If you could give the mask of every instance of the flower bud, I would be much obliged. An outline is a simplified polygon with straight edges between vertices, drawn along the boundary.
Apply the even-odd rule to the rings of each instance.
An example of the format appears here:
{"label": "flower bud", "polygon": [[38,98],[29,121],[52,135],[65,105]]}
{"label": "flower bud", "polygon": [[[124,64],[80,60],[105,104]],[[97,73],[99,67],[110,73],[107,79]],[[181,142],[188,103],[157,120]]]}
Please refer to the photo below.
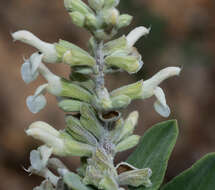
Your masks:
{"label": "flower bud", "polygon": [[46,42],[42,41],[30,32],[29,31],[21,30],[12,34],[12,36],[15,41],[18,40],[22,42],[32,46],[36,48],[41,52],[43,53],[43,61],[47,62],[48,63],[55,63],[59,62],[56,50],[54,45]]}
{"label": "flower bud", "polygon": [[129,26],[133,18],[131,15],[125,14],[123,14],[119,16],[118,19],[116,27],[119,29],[125,27]]}
{"label": "flower bud", "polygon": [[107,8],[115,7],[119,4],[120,0],[105,0],[104,3],[104,7]]}
{"label": "flower bud", "polygon": [[134,169],[130,171],[121,173],[118,177],[118,181],[120,185],[129,185],[135,187],[139,187],[137,186],[144,185],[146,187],[150,187],[152,184],[149,178],[151,177],[152,173],[151,169],[149,168],[146,168],[142,169]]}
{"label": "flower bud", "polygon": [[96,39],[103,40],[109,40],[117,33],[115,29],[114,28],[110,31],[106,31],[103,29],[97,29],[95,32],[94,30],[94,35]]}
{"label": "flower bud", "polygon": [[116,24],[118,20],[119,15],[119,11],[115,8],[110,8],[112,9],[106,9],[102,11],[102,17],[104,21],[107,25],[114,25],[112,26],[116,25]]}
{"label": "flower bud", "polygon": [[93,11],[81,0],[64,0],[64,5],[67,10],[67,11],[71,12],[75,11],[79,12],[84,15],[91,13],[93,13]]}
{"label": "flower bud", "polygon": [[88,0],[88,2],[91,8],[92,8],[97,11],[101,10],[103,7],[105,0]]}
{"label": "flower bud", "polygon": [[69,14],[71,19],[74,24],[80,27],[83,27],[84,25],[85,20],[85,16],[81,13],[77,11],[73,11],[75,12],[70,12]]}
{"label": "flower bud", "polygon": [[86,17],[85,26],[86,24],[87,28],[94,30],[98,28],[98,21],[95,15],[93,14],[87,14]]}
{"label": "flower bud", "polygon": [[129,149],[134,147],[139,143],[140,137],[141,136],[136,135],[132,135],[128,137],[120,142],[116,145],[116,152],[121,152]]}
{"label": "flower bud", "polygon": [[149,34],[150,30],[150,27],[148,30],[146,27],[140,26],[142,27],[138,27],[133,30],[128,34],[126,38],[127,40],[128,46],[130,47],[134,46],[134,45],[141,37],[146,35]]}

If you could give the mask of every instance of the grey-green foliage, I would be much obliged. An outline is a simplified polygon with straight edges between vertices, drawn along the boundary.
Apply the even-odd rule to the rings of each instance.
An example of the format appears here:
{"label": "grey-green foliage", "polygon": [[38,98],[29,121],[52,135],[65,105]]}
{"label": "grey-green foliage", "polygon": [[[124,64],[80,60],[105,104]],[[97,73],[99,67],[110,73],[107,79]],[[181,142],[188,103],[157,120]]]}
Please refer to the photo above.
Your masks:
{"label": "grey-green foliage", "polygon": [[[157,124],[145,132],[145,133],[135,151],[131,154],[127,160],[127,162],[134,165],[135,167],[142,168],[148,167],[152,169],[153,172],[151,177],[152,185],[151,187],[146,189],[152,190],[154,190],[158,189],[161,184],[164,177],[170,155],[176,142],[176,141],[178,134],[178,129],[177,122],[174,120],[169,120],[171,121],[164,122]],[[137,189],[145,189],[144,187],[141,187]]]}
{"label": "grey-green foliage", "polygon": [[174,178],[162,188],[160,189],[163,190],[211,190],[215,189],[215,153],[211,153],[209,154],[208,154],[198,161],[190,168],[181,173],[180,175]]}
{"label": "grey-green foliage", "polygon": [[[48,124],[40,121],[32,123],[26,131],[27,135],[31,136],[46,144],[32,151],[30,155],[31,166],[26,171],[46,178],[35,190],[88,190],[93,189],[116,190],[123,190],[122,185],[140,189],[157,190],[160,186],[163,180],[169,158],[177,137],[178,131],[176,121],[169,121],[158,124],[148,130],[140,141],[140,136],[133,133],[138,121],[138,112],[134,111],[124,120],[122,110],[137,99],[147,99],[153,96],[157,99],[154,104],[155,111],[165,118],[171,114],[164,92],[160,87],[160,83],[169,78],[180,74],[181,68],[177,67],[166,67],[147,80],[141,80],[135,83],[118,88],[110,92],[106,87],[105,74],[112,74],[124,71],[129,74],[137,73],[143,66],[142,57],[134,46],[141,37],[149,34],[150,29],[142,26],[136,28],[126,35],[116,36],[120,28],[130,25],[133,16],[120,13],[117,7],[119,0],[91,0],[87,2],[80,0],[64,0],[65,7],[74,24],[87,30],[92,35],[88,43],[89,51],[84,50],[72,43],[61,39],[56,43],[49,43],[42,41],[30,32],[24,30],[13,33],[11,37],[39,49],[30,58],[25,60],[21,68],[21,74],[24,82],[28,84],[36,80],[39,75],[43,76],[47,82],[36,89],[35,93],[26,99],[27,106],[32,113],[37,113],[43,109],[47,102],[44,94],[49,93],[56,96],[59,108],[65,112],[65,129],[57,130]],[[77,174],[70,171],[59,159],[51,158],[51,155],[63,156],[81,156],[81,165],[77,170]],[[71,72],[66,79],[53,73],[45,66],[49,64],[66,64]],[[114,159],[117,153],[134,147],[139,143],[138,147],[128,159],[128,163],[122,162],[117,165],[114,164]],[[174,180],[164,188],[172,187],[171,184],[179,183],[181,178],[189,177],[189,171]],[[196,176],[193,180],[201,178],[204,172],[196,172]],[[201,163],[196,166],[206,167],[203,171],[207,171],[207,165]],[[207,175],[204,179],[210,181],[211,177]]]}

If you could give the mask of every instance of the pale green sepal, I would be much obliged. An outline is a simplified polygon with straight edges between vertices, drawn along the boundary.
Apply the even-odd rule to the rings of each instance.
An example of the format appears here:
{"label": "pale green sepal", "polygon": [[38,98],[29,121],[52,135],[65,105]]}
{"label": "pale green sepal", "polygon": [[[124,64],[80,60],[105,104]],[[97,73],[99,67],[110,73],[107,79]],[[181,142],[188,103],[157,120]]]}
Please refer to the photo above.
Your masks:
{"label": "pale green sepal", "polygon": [[144,185],[146,187],[150,187],[152,184],[149,178],[151,177],[152,173],[151,169],[149,168],[146,168],[142,169],[134,169],[130,171],[121,173],[118,177],[118,181],[120,185],[129,185],[135,187],[139,187],[137,186]]}
{"label": "pale green sepal", "polygon": [[118,136],[117,142],[122,141],[120,140],[124,139],[133,134],[134,129],[137,124],[139,115],[137,111],[132,111],[134,112],[131,112],[125,121],[119,137]]}
{"label": "pale green sepal", "polygon": [[83,27],[85,22],[85,15],[84,15],[81,13],[77,11],[75,11],[70,13],[69,14],[71,19],[74,24],[80,27]]}
{"label": "pale green sepal", "polygon": [[127,107],[131,102],[131,98],[125,95],[121,95],[111,98],[112,104],[113,109],[121,109]]}
{"label": "pale green sepal", "polygon": [[87,166],[85,173],[84,179],[83,180],[84,184],[89,185],[91,185],[98,186],[100,181],[102,178],[103,177],[101,171],[97,170],[95,166]]}
{"label": "pale green sepal", "polygon": [[67,126],[66,131],[70,134],[76,139],[79,141],[95,146],[98,144],[96,138],[88,131],[81,125],[80,120],[79,120],[72,116],[67,116],[66,118],[66,122]]}
{"label": "pale green sepal", "polygon": [[94,89],[95,91],[95,82],[92,80],[88,80],[86,81],[80,82],[76,81],[72,82],[75,84],[82,87],[87,90],[93,94],[95,93]]}
{"label": "pale green sepal", "polygon": [[105,0],[88,0],[88,2],[91,8],[92,8],[97,11],[101,10],[103,7]]}
{"label": "pale green sepal", "polygon": [[123,14],[119,16],[118,21],[116,27],[119,29],[123,27],[127,27],[129,24],[130,26],[130,24],[132,21],[133,17],[131,15],[125,14]]}
{"label": "pale green sepal", "polygon": [[93,57],[86,53],[83,53],[82,51],[74,49],[73,49],[66,51],[66,52],[63,56],[63,62],[70,65],[71,66],[86,66],[93,67],[96,63],[95,59]]}
{"label": "pale green sepal", "polygon": [[79,74],[89,75],[93,74],[93,69],[91,67],[83,66],[74,66],[76,67],[72,67],[73,71]]}
{"label": "pale green sepal", "polygon": [[121,152],[129,149],[134,147],[139,143],[140,137],[141,136],[136,135],[132,135],[123,140],[118,144],[116,146],[116,152]]}
{"label": "pale green sepal", "polygon": [[87,52],[79,47],[67,41],[63,40],[59,40],[59,42],[57,43],[55,43],[55,48],[57,52],[58,56],[58,59],[61,60],[62,60],[64,54],[69,50],[70,50],[74,49],[83,53],[84,54],[89,55],[88,52]]}
{"label": "pale green sepal", "polygon": [[92,188],[86,186],[82,181],[81,177],[78,175],[72,172],[68,172],[63,176],[63,180],[67,185],[67,186],[73,190],[92,190]]}
{"label": "pale green sepal", "polygon": [[111,92],[111,97],[115,97],[121,95],[125,95],[131,98],[132,100],[137,99],[141,99],[142,97],[143,87],[142,83],[143,83],[142,79],[141,81],[139,81],[135,83],[128,85],[122,87],[115,90]]}
{"label": "pale green sepal", "polygon": [[61,138],[64,142],[64,147],[65,155],[82,156],[91,156],[92,152],[94,151],[94,147],[90,145],[83,143],[79,142],[75,140],[67,133],[62,131],[60,135]]}
{"label": "pale green sepal", "polygon": [[118,50],[126,49],[127,47],[127,41],[125,36],[123,36],[119,38],[106,43],[105,45],[104,43],[103,51],[105,55],[109,55],[117,51]]}
{"label": "pale green sepal", "polygon": [[105,62],[109,67],[117,67],[122,69],[126,71],[131,74],[134,73],[138,72],[141,68],[142,67],[142,63],[138,57],[134,56],[130,55],[132,56],[123,55],[119,54],[120,55],[115,54],[113,55],[109,55],[111,56],[106,57]]}
{"label": "pale green sepal", "polygon": [[81,105],[85,103],[82,102],[77,100],[65,99],[63,100],[61,100],[58,104],[58,105],[63,111],[68,112],[80,112]]}
{"label": "pale green sepal", "polygon": [[117,142],[122,130],[123,130],[124,122],[124,121],[121,117],[119,120],[115,122],[114,128],[109,132],[110,138],[113,143],[116,143]]}
{"label": "pale green sepal", "polygon": [[77,11],[85,15],[85,14],[92,13],[94,12],[81,0],[64,0],[64,5],[67,10],[67,11],[71,12],[72,11]]}
{"label": "pale green sepal", "polygon": [[65,97],[69,97],[73,98],[87,102],[90,102],[92,98],[92,94],[88,91],[84,89],[79,86],[72,83],[64,79],[61,79],[62,89],[60,95],[61,96]]}
{"label": "pale green sepal", "polygon": [[98,187],[99,189],[110,190],[119,190],[118,184],[116,180],[110,175],[108,175],[104,177],[100,182]]}
{"label": "pale green sepal", "polygon": [[102,29],[97,29],[94,33],[95,38],[101,40],[109,40],[111,37],[112,36],[108,34]]}
{"label": "pale green sepal", "polygon": [[113,161],[111,155],[107,155],[107,153],[102,149],[104,148],[97,148],[94,153],[93,152],[92,158],[88,159],[88,166],[87,166],[85,175],[84,180],[83,180],[85,184],[94,185],[98,187],[102,179],[107,175],[111,175],[116,177],[117,175],[116,171],[113,165]]}
{"label": "pale green sepal", "polygon": [[81,117],[80,121],[83,126],[84,127],[99,139],[100,139],[103,134],[104,134],[104,130],[101,124],[98,120],[97,117],[92,109],[90,109],[90,107],[86,105],[82,105],[81,108],[81,112],[80,110],[81,116]]}

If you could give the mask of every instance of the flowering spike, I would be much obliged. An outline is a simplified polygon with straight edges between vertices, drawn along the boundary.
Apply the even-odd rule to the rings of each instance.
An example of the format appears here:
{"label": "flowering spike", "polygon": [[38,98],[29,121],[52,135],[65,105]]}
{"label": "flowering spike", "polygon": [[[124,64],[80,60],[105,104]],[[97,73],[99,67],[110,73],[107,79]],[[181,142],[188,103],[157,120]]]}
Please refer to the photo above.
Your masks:
{"label": "flowering spike", "polygon": [[[118,32],[120,28],[127,26],[131,23],[133,17],[127,14],[121,14],[117,7],[120,0],[88,0],[88,4],[83,0],[64,0],[64,5],[71,19],[74,24],[87,30],[92,36],[88,42],[89,52],[68,41],[61,40],[53,44],[42,41],[30,32],[23,30],[18,31],[12,34],[14,41],[18,40],[34,47],[40,51],[32,54],[24,63],[21,68],[22,77],[25,83],[29,83],[35,80],[39,74],[48,82],[38,87],[34,95],[27,97],[26,102],[29,109],[32,113],[37,113],[45,107],[46,103],[45,93],[47,92],[56,96],[59,108],[66,112],[65,122],[67,126],[62,130],[57,130],[48,124],[40,121],[32,123],[26,131],[27,135],[39,140],[46,144],[30,152],[30,161],[31,165],[27,171],[34,174],[44,177],[46,180],[34,190],[62,190],[67,187],[73,189],[88,190],[92,188],[87,185],[93,185],[96,189],[113,190],[124,190],[121,186],[129,186],[138,187],[142,185],[149,188],[152,184],[150,179],[152,172],[150,168],[145,168],[139,169],[127,163],[122,163],[115,167],[114,162],[114,158],[117,153],[132,148],[138,144],[140,136],[134,134],[134,129],[137,124],[139,115],[137,111],[132,112],[124,121],[121,110],[127,107],[133,100],[149,98],[155,96],[156,100],[154,104],[155,110],[164,117],[170,116],[170,110],[166,102],[165,94],[159,86],[161,82],[170,77],[179,75],[181,69],[178,67],[169,67],[162,70],[146,81],[141,80],[132,84],[120,87],[114,90],[110,93],[105,82],[105,74],[111,74],[125,71],[129,74],[137,73],[143,66],[142,56],[134,46],[137,41],[143,36],[149,34],[150,29],[143,26],[135,28],[127,36],[123,35],[116,39],[112,39]],[[54,158],[50,158],[52,154],[59,156],[80,156],[82,165],[78,170],[78,175],[74,174],[58,159]],[[58,63],[62,62],[68,65],[71,72],[66,80],[51,71],[44,63],[50,63]]]}

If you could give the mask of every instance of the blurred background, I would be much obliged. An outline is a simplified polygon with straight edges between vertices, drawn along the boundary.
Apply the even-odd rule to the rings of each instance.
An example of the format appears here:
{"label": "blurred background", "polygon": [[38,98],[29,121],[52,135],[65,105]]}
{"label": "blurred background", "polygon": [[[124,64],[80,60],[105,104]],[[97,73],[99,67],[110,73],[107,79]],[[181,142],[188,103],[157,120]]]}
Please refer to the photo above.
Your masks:
{"label": "blurred background", "polygon": [[[120,6],[120,12],[132,14],[134,18],[131,26],[121,32],[127,33],[136,26],[143,25],[152,28],[150,35],[138,41],[137,46],[143,57],[144,67],[137,75],[129,76],[125,73],[107,77],[107,84],[110,90],[124,84],[128,84],[140,79],[147,79],[162,68],[169,66],[183,66],[183,71],[180,77],[176,77],[166,81],[161,85],[166,94],[167,101],[172,111],[170,118],[177,118],[180,129],[180,134],[175,148],[170,160],[165,180],[169,180],[183,170],[187,168],[206,153],[215,151],[215,44],[215,1],[207,0],[122,0]],[[13,43],[10,33],[21,29],[27,29],[46,41],[51,42],[57,42],[61,38],[77,44],[86,50],[86,43],[89,38],[88,33],[72,24],[63,6],[63,1],[51,0],[1,0],[0,11],[0,83],[1,87],[0,100],[0,180],[0,190],[10,189],[15,190],[28,190],[41,183],[41,177],[30,176],[21,168],[29,166],[29,154],[30,150],[37,147],[41,143],[26,136],[24,131],[33,121],[40,120],[45,121],[59,129],[64,127],[64,114],[56,106],[56,101],[54,97],[48,95],[48,106],[38,114],[34,115],[28,111],[25,102],[27,96],[33,94],[36,87],[45,81],[41,78],[29,86],[22,81],[20,74],[20,69],[24,57],[29,57],[35,50],[29,46],[19,43]],[[139,125],[135,131],[139,134],[143,134],[145,130],[154,124],[164,120],[154,111],[153,106],[154,98],[144,101],[135,101],[126,112],[125,116],[132,111],[137,109],[140,113]],[[50,69],[62,76],[66,77],[69,73],[69,66],[59,65],[49,65]],[[79,162],[78,158],[64,158],[65,163],[74,171]],[[117,156],[116,162],[126,159],[132,150]]]}

